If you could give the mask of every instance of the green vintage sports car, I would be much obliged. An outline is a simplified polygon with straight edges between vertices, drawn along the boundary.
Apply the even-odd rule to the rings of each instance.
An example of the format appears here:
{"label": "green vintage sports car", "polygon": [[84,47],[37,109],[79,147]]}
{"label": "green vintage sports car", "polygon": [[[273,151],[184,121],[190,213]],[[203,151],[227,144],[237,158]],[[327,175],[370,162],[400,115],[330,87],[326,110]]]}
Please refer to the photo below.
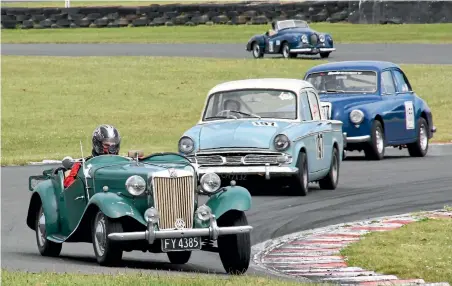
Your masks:
{"label": "green vintage sports car", "polygon": [[[128,156],[104,155],[92,158],[83,163],[74,182],[67,188],[63,187],[64,172],[73,165],[74,159],[63,160],[63,167],[45,170],[42,175],[29,177],[29,188],[32,193],[30,201],[26,223],[36,234],[38,248],[42,256],[58,256],[64,242],[80,242],[93,243],[94,252],[99,264],[106,266],[118,265],[122,258],[123,251],[141,250],[156,253],[166,253],[171,263],[183,264],[189,261],[192,251],[204,250],[218,253],[226,271],[231,274],[242,274],[248,269],[251,249],[250,234],[252,227],[248,225],[245,213],[251,206],[251,196],[245,188],[238,186],[232,180],[230,186],[220,188],[220,178],[214,173],[203,174],[198,187],[198,172],[186,157],[175,153],[158,153],[144,157],[138,152],[129,153]],[[198,194],[206,194],[209,198],[205,204],[199,205]]]}

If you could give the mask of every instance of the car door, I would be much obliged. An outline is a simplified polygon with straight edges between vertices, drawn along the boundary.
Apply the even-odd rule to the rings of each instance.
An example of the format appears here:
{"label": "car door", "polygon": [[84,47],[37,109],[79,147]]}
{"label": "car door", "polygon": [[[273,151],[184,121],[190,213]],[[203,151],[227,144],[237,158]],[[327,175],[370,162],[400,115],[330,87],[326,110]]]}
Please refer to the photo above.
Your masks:
{"label": "car door", "polygon": [[280,43],[279,36],[276,32],[276,34],[272,36],[268,36],[268,32],[265,37],[265,53],[271,53],[269,54],[276,53],[279,49]]}
{"label": "car door", "polygon": [[394,78],[396,86],[396,95],[397,99],[404,102],[405,113],[404,116],[404,132],[401,133],[401,139],[404,140],[416,138],[416,119],[415,112],[416,110],[414,94],[412,90],[411,86],[404,72],[397,68],[392,71]]}
{"label": "car door", "polygon": [[327,131],[332,128],[330,122],[322,118],[320,102],[317,94],[315,90],[311,89],[307,89],[309,105],[311,112],[312,119],[315,123],[313,132],[315,132],[314,139],[315,137],[315,142],[314,146],[315,148],[312,153],[316,156],[308,163],[315,162],[315,166],[316,171],[320,171],[325,169],[329,167],[329,160],[332,146],[331,143],[332,137],[331,139],[332,133]]}
{"label": "car door", "polygon": [[[66,222],[68,234],[72,232],[78,224],[81,218],[87,204],[88,199],[86,198],[86,194],[84,186],[84,182],[77,176],[74,182],[67,188],[63,190],[64,196],[65,206],[65,210]],[[82,172],[82,167],[79,172]]]}
{"label": "car door", "polygon": [[402,140],[404,136],[405,130],[405,103],[402,98],[397,96],[396,91],[396,85],[392,73],[393,72],[389,69],[382,71],[380,80],[381,92],[382,98],[384,102],[384,107],[382,111],[382,115],[384,122],[385,136],[386,142],[394,142]]}

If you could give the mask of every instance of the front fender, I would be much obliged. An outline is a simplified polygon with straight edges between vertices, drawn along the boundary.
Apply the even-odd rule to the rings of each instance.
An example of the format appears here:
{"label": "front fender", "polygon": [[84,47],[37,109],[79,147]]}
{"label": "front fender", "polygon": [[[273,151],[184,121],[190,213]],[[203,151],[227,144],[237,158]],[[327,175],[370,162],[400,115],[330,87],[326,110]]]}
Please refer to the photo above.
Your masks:
{"label": "front fender", "polygon": [[253,42],[257,42],[260,46],[264,45],[264,36],[262,35],[255,35],[247,42],[246,49],[247,51],[251,51]]}
{"label": "front fender", "polygon": [[230,210],[246,211],[250,209],[251,205],[251,196],[247,189],[239,186],[229,186],[225,187],[226,191],[222,191],[210,197],[206,204],[207,206],[211,208],[212,212],[216,217],[217,220],[224,214]]}
{"label": "front fender", "polygon": [[88,209],[93,205],[97,206],[105,215],[113,219],[128,216],[133,218],[142,224],[146,225],[144,218],[134,205],[131,199],[123,196],[120,196],[114,193],[96,193],[90,200],[88,205],[86,209]]}
{"label": "front fender", "polygon": [[32,193],[29,205],[27,217],[26,222],[27,222],[27,226],[33,230],[35,230],[35,222],[36,216],[40,206],[42,205],[46,219],[46,231],[48,235],[56,234],[60,232],[59,226],[58,201],[55,193],[55,187],[51,179],[43,181],[36,187]]}

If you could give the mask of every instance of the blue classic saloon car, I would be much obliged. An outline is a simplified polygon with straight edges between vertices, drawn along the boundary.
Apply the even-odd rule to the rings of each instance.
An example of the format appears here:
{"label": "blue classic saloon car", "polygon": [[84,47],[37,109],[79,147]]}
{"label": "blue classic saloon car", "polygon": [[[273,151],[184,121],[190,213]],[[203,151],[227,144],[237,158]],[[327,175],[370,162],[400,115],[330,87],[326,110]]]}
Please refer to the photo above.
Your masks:
{"label": "blue classic saloon car", "polygon": [[[340,162],[342,161],[344,137],[342,131],[342,121],[326,120],[322,117],[317,91],[306,81],[294,79],[249,79],[222,83],[210,90],[199,122],[182,135],[178,144],[179,152],[189,158],[196,167],[200,175],[210,172],[215,172],[223,178],[222,183],[227,184],[232,178],[239,185],[252,189],[269,189],[269,182],[276,182],[278,187],[288,186],[291,194],[306,196],[309,182],[318,182],[322,189],[335,189],[338,183]],[[262,182],[266,187],[259,187]]]}
{"label": "blue classic saloon car", "polygon": [[253,36],[248,42],[245,49],[252,52],[254,58],[262,58],[266,54],[282,54],[284,58],[296,58],[298,54],[313,55],[320,54],[320,58],[328,58],[331,52],[336,50],[333,46],[333,39],[330,34],[317,32],[310,28],[306,21],[299,20],[282,20],[280,21],[272,21],[272,29],[263,34]]}
{"label": "blue classic saloon car", "polygon": [[320,95],[322,110],[328,118],[343,121],[343,130],[347,135],[347,145],[346,150],[352,151],[356,150],[363,151],[368,159],[379,160],[383,159],[386,145],[401,148],[407,148],[410,155],[414,157],[424,157],[427,153],[429,141],[436,129],[433,123],[431,110],[425,101],[414,92],[406,75],[399,66],[391,62],[375,61],[346,61],[317,65],[306,72],[304,79],[310,82],[318,91]]}

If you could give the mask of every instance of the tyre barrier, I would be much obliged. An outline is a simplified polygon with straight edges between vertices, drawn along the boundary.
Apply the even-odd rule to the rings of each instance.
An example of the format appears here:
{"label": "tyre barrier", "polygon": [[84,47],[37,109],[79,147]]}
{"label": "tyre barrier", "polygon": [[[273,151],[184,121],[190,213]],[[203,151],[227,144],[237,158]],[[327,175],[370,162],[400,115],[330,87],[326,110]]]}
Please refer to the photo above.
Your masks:
{"label": "tyre barrier", "polygon": [[220,25],[268,25],[272,20],[287,19],[299,19],[311,22],[345,22],[359,24],[378,24],[427,23],[441,23],[452,22],[452,1],[372,1],[368,0],[356,1],[322,1],[280,2],[256,2],[252,1],[231,3],[177,4],[138,6],[114,6],[59,8],[37,8],[1,7],[1,29],[36,29],[55,28],[114,27],[166,26],[183,25],[188,26],[222,24]]}

